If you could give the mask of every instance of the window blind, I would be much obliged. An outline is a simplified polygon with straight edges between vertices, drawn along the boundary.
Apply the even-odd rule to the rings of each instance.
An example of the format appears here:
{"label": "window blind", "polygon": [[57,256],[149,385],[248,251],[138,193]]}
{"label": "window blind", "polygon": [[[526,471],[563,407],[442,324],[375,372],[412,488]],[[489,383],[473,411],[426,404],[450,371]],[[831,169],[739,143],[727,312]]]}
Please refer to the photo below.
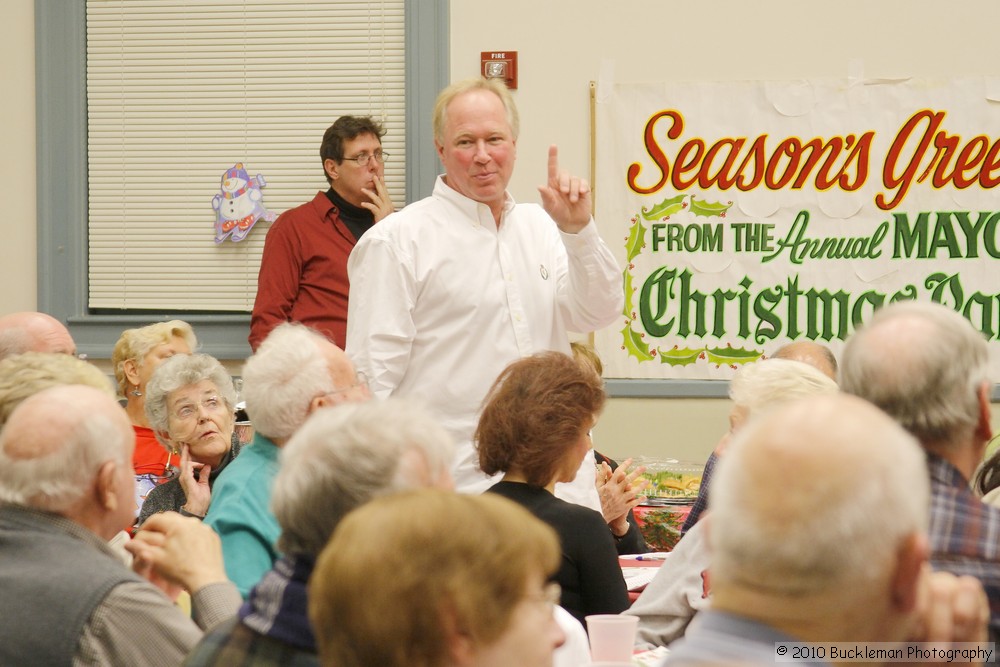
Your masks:
{"label": "window blind", "polygon": [[215,243],[213,199],[225,170],[240,162],[251,176],[264,175],[263,203],[276,214],[307,201],[327,186],[318,152],[324,130],[341,115],[371,115],[385,125],[386,181],[397,209],[405,203],[404,0],[358,2],[315,0],[87,0],[87,64],[89,300],[90,309],[245,312],[252,308],[263,241],[270,223],[258,221],[244,241]]}

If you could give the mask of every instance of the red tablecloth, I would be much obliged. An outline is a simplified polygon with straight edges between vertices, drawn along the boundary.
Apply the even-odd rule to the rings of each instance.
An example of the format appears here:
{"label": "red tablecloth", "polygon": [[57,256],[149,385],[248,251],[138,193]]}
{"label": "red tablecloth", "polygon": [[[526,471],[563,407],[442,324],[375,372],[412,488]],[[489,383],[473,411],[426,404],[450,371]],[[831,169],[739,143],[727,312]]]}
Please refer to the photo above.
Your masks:
{"label": "red tablecloth", "polygon": [[[658,568],[663,565],[664,560],[639,560],[620,557],[619,562],[620,567],[625,568]],[[634,603],[646,586],[641,586],[643,587],[628,591],[629,600]]]}
{"label": "red tablecloth", "polygon": [[670,551],[680,538],[680,530],[691,510],[691,505],[685,504],[683,505],[651,506],[639,506],[634,508],[636,522],[646,542],[650,548],[656,551]]}

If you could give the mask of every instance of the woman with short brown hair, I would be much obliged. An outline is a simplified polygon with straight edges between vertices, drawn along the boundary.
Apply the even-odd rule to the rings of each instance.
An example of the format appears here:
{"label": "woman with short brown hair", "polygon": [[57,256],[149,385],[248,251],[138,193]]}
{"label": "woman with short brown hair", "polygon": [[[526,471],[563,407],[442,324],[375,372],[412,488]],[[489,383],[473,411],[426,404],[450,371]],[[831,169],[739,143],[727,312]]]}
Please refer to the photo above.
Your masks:
{"label": "woman with short brown hair", "polygon": [[559,534],[563,557],[556,579],[562,588],[561,605],[581,621],[589,614],[618,613],[626,609],[629,602],[613,539],[603,517],[593,510],[557,499],[553,494],[555,483],[573,480],[591,444],[589,433],[603,407],[606,398],[600,378],[586,371],[569,356],[554,352],[545,352],[521,359],[508,366],[499,376],[488,395],[476,434],[480,466],[486,474],[504,473],[503,479],[488,490],[520,503]]}

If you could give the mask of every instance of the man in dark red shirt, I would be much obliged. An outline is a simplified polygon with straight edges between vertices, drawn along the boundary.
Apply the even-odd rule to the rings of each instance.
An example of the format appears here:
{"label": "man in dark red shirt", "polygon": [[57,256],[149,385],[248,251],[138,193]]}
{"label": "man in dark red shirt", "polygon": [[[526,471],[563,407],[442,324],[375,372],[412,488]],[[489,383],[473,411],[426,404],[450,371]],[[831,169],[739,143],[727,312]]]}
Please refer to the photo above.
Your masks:
{"label": "man in dark red shirt", "polygon": [[251,319],[249,342],[254,351],[273,328],[286,321],[300,322],[320,332],[341,348],[345,345],[349,285],[346,264],[351,250],[364,232],[395,209],[384,185],[384,161],[388,156],[382,151],[381,138],[385,132],[380,123],[368,117],[342,116],[325,132],[319,152],[330,190],[317,193],[313,200],[280,214],[266,236],[258,279],[257,293]]}

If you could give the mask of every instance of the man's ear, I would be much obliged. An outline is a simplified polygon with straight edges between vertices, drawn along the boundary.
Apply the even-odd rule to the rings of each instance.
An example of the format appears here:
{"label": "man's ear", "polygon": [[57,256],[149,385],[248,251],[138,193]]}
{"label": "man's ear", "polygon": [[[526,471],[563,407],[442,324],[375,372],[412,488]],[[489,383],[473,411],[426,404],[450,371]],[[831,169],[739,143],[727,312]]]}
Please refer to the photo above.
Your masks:
{"label": "man's ear", "polygon": [[893,604],[901,612],[905,613],[913,611],[918,608],[925,570],[929,555],[929,546],[927,536],[921,533],[913,533],[903,539],[897,551],[896,563],[890,583]]}
{"label": "man's ear", "polygon": [[119,486],[116,479],[118,465],[113,461],[107,461],[99,468],[95,482],[95,492],[97,501],[102,508],[108,512],[116,510],[122,499],[118,498],[118,490]]}
{"label": "man's ear", "polygon": [[307,416],[322,408],[331,406],[332,404],[328,395],[320,395],[312,399],[307,409]]}
{"label": "man's ear", "polygon": [[991,385],[989,381],[984,381],[980,386],[977,395],[979,406],[979,417],[976,429],[976,434],[984,441],[989,441],[993,436],[991,424],[991,416],[990,401]]}
{"label": "man's ear", "polygon": [[335,180],[339,179],[339,166],[336,161],[330,158],[326,158],[323,162],[324,170],[331,180]]}
{"label": "man's ear", "polygon": [[476,647],[471,637],[459,624],[455,610],[449,605],[445,605],[440,614],[442,630],[448,650],[451,664],[461,666],[470,666],[476,663]]}

